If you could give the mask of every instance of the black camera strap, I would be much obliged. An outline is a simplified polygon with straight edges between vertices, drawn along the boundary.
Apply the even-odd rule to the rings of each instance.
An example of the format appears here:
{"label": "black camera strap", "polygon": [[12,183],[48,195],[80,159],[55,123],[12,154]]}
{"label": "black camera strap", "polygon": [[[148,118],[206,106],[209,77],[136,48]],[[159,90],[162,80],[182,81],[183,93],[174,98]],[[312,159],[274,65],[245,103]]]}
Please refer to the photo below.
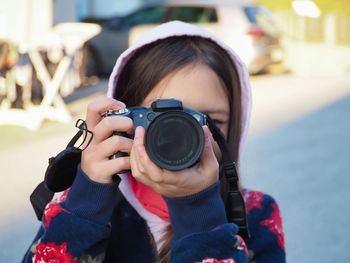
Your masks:
{"label": "black camera strap", "polygon": [[[45,207],[52,199],[55,192],[59,192],[68,189],[72,184],[75,178],[77,167],[81,159],[81,153],[87,146],[83,150],[81,147],[87,139],[88,134],[90,134],[90,138],[86,145],[90,143],[92,139],[92,134],[87,128],[85,121],[79,119],[76,124],[76,126],[79,130],[70,141],[65,149],[54,157],[49,158],[49,164],[45,173],[45,179],[35,189],[30,196],[30,200],[38,220],[41,220]],[[76,147],[75,145],[79,139],[84,134],[82,143]]]}
{"label": "black camera strap", "polygon": [[226,202],[226,210],[227,218],[229,222],[234,223],[239,227],[239,235],[248,238],[249,236],[246,213],[245,202],[241,192],[238,186],[238,180],[239,180],[235,162],[233,161],[232,156],[227,143],[224,136],[219,128],[215,124],[213,120],[207,115],[207,120],[208,126],[212,134],[215,141],[217,142],[222,154],[222,163],[223,169],[220,178],[225,175],[228,188]]}

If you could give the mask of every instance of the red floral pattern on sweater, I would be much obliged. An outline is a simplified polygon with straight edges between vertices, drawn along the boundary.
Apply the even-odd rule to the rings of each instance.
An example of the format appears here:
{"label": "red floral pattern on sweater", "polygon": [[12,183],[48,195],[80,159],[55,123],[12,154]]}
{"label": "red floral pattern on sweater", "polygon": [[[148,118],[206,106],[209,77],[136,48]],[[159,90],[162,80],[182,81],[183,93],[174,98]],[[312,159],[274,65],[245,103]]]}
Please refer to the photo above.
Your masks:
{"label": "red floral pattern on sweater", "polygon": [[64,201],[65,201],[65,200],[70,189],[70,188],[67,189],[61,192],[56,193],[53,198],[52,201],[55,202],[60,203]]}
{"label": "red floral pattern on sweater", "polygon": [[63,211],[63,209],[58,203],[52,202],[48,204],[48,205],[44,211],[44,219],[45,223],[44,225],[46,228],[49,227],[50,222],[52,218],[53,218],[58,214]]}
{"label": "red floral pattern on sweater", "polygon": [[252,209],[256,207],[262,209],[262,205],[261,202],[262,202],[264,198],[264,194],[262,192],[254,191],[246,191],[242,193],[245,200],[246,210],[248,212]]}
{"label": "red floral pattern on sweater", "polygon": [[279,246],[285,251],[284,235],[282,223],[282,219],[281,218],[279,209],[276,203],[272,203],[271,205],[273,208],[273,210],[269,218],[265,220],[260,222],[261,225],[266,226],[267,226],[269,230],[277,235],[277,241]]}
{"label": "red floral pattern on sweater", "polygon": [[34,263],[43,263],[41,262],[50,263],[73,263],[79,261],[73,258],[67,251],[67,243],[62,243],[61,245],[57,245],[53,242],[49,243],[45,244],[44,243],[40,243],[36,246],[36,250],[32,258]]}
{"label": "red floral pattern on sweater", "polygon": [[212,258],[207,258],[205,259],[200,262],[195,262],[198,263],[234,263],[236,262],[233,258],[225,259],[220,260]]}
{"label": "red floral pattern on sweater", "polygon": [[240,250],[244,250],[246,255],[248,256],[249,255],[247,246],[242,237],[238,235],[234,235],[237,237],[238,242],[237,249]]}
{"label": "red floral pattern on sweater", "polygon": [[57,193],[55,195],[52,200],[47,206],[44,211],[44,218],[43,222],[45,222],[44,226],[47,228],[49,226],[51,219],[55,217],[58,214],[63,211],[69,213],[69,212],[61,207],[59,203],[63,202],[65,200],[70,189],[69,187],[67,190]]}

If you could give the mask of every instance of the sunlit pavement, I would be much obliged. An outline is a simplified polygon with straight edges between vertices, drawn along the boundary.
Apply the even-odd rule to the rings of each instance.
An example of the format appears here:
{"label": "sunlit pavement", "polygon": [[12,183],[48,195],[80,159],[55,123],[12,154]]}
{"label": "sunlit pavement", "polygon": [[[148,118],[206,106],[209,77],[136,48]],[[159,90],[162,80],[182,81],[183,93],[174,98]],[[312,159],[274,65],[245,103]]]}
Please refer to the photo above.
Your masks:
{"label": "sunlit pavement", "polygon": [[[241,166],[243,181],[245,186],[270,193],[278,201],[284,220],[286,239],[288,262],[342,262],[350,256],[348,248],[350,231],[346,224],[349,219],[348,205],[350,180],[349,156],[350,140],[350,75],[319,76],[285,75],[252,77],[252,83],[254,104],[250,134]],[[42,140],[29,141],[23,144],[0,149],[0,153],[2,181],[0,195],[0,262],[19,262],[32,240],[39,225],[29,203],[29,195],[34,188],[43,178],[48,157],[54,155],[64,147],[75,131],[73,124],[65,125],[64,133],[48,136]],[[84,105],[97,97],[101,97],[106,88],[106,81],[102,81],[97,87],[87,87],[79,90],[67,100],[69,106],[75,117],[83,117],[85,110]]]}

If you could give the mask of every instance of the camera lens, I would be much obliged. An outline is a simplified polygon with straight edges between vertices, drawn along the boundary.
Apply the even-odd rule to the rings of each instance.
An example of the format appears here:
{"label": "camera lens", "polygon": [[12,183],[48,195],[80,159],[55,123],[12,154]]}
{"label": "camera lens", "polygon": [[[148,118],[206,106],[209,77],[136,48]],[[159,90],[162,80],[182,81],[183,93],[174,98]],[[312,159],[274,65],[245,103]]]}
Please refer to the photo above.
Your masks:
{"label": "camera lens", "polygon": [[150,157],[158,166],[170,170],[179,170],[190,167],[197,162],[204,148],[204,134],[201,126],[197,120],[189,114],[182,111],[168,111],[156,117],[150,124],[146,132],[145,146]]}

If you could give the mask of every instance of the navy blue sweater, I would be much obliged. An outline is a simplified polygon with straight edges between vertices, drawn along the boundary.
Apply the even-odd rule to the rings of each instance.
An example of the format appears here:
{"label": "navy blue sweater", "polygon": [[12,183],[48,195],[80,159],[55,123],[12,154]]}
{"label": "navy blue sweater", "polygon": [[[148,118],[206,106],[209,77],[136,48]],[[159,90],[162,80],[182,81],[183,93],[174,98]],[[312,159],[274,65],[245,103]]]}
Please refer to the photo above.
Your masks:
{"label": "navy blue sweater", "polygon": [[[45,210],[41,226],[32,244],[21,262],[146,262],[156,262],[156,249],[146,223],[121,195],[115,183],[109,184],[101,184],[91,181],[79,167],[74,183],[71,188],[58,196],[49,204]],[[168,206],[170,219],[174,232],[174,237],[171,242],[171,262],[234,262],[238,263],[251,262],[263,263],[272,262],[281,263],[285,262],[284,238],[281,219],[277,204],[270,196],[254,191],[244,191],[248,216],[248,220],[251,237],[245,241],[237,235],[238,227],[234,224],[227,223],[223,202],[219,194],[219,182],[205,190],[194,195],[182,198],[164,198]]]}

